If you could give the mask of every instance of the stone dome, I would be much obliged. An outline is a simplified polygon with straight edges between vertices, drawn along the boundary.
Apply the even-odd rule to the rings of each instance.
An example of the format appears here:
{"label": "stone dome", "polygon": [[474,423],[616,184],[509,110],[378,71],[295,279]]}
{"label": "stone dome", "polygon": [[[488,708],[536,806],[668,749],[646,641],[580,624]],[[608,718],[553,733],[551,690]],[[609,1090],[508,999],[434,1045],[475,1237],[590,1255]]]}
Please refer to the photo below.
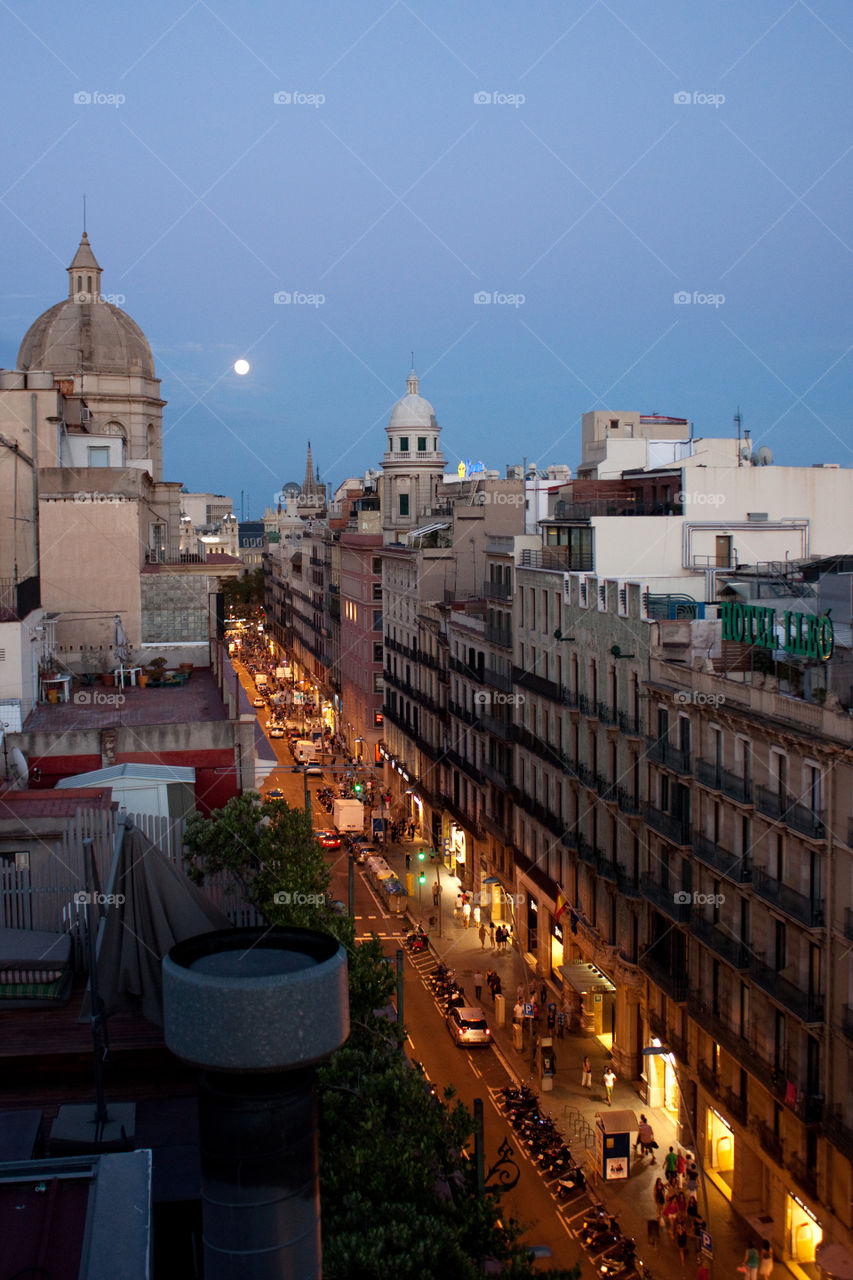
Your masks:
{"label": "stone dome", "polygon": [[101,298],[101,272],[85,233],[69,269],[69,295],[37,318],[25,335],[19,351],[17,367],[23,370],[47,370],[58,376],[70,376],[80,373],[102,373],[156,377],[153,356],[143,332],[122,308]]}
{"label": "stone dome", "polygon": [[412,371],[407,381],[407,394],[396,403],[392,410],[387,430],[397,430],[409,428],[429,428],[436,429],[438,425],[434,408],[430,402],[418,394],[418,378]]}

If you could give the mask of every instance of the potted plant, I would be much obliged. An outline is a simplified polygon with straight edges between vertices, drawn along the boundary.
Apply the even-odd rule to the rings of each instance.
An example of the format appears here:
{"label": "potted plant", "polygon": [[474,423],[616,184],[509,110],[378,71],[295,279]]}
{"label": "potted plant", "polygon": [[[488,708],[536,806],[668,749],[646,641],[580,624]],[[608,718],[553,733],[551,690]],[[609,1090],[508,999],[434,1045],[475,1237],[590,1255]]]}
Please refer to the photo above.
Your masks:
{"label": "potted plant", "polygon": [[147,668],[148,682],[154,685],[161,685],[163,681],[164,676],[167,665],[167,659],[163,657],[159,657],[154,659],[149,663]]}
{"label": "potted plant", "polygon": [[104,686],[113,686],[115,682],[115,678],[112,658],[109,650],[102,650],[100,662],[101,668],[101,681]]}

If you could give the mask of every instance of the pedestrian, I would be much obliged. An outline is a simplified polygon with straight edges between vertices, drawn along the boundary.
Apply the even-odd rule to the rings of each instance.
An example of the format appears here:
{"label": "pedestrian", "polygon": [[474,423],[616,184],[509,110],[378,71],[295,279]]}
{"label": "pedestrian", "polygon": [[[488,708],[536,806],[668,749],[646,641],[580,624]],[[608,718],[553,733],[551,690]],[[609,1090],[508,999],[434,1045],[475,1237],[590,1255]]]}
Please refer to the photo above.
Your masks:
{"label": "pedestrian", "polygon": [[488,925],[490,942],[490,948],[495,948],[496,944],[496,932],[494,923],[491,920]]}
{"label": "pedestrian", "polygon": [[485,950],[487,931],[484,923],[481,922],[478,930],[481,946],[481,950]]}
{"label": "pedestrian", "polygon": [[495,974],[491,969],[487,969],[485,973],[485,982],[489,989],[492,999],[494,999],[494,986],[493,986]]}
{"label": "pedestrian", "polygon": [[524,988],[523,984],[519,983],[517,987],[517,998],[519,1001],[523,1001],[524,993]]}
{"label": "pedestrian", "polygon": [[696,1280],[710,1280],[710,1272],[707,1263],[704,1259],[700,1259],[697,1269]]}
{"label": "pedestrian", "polygon": [[670,1235],[674,1240],[674,1234],[678,1213],[674,1195],[671,1190],[666,1198],[664,1209],[664,1221],[668,1229]]}
{"label": "pedestrian", "polygon": [[694,1194],[698,1192],[698,1168],[694,1159],[691,1155],[685,1173],[685,1188],[688,1193]]}
{"label": "pedestrian", "polygon": [[657,1163],[654,1155],[655,1141],[652,1127],[644,1115],[641,1115],[640,1124],[638,1130],[638,1135],[637,1144],[640,1148],[641,1156],[651,1155],[653,1164]]}
{"label": "pedestrian", "polygon": [[466,899],[463,903],[462,911],[464,927],[467,929],[470,925],[471,917],[471,904]]}
{"label": "pedestrian", "polygon": [[591,1062],[588,1056],[584,1056],[582,1064],[582,1087],[591,1089],[592,1085]]}
{"label": "pedestrian", "polygon": [[547,1002],[547,994],[548,994],[546,985],[543,982],[540,987],[540,1005],[545,1006]]}
{"label": "pedestrian", "polygon": [[518,1027],[523,1028],[524,1012],[524,1006],[520,1000],[516,1002],[516,1003],[513,1009],[513,1021]]}
{"label": "pedestrian", "polygon": [[679,1186],[683,1186],[683,1181],[686,1168],[686,1160],[683,1152],[680,1149],[677,1156],[676,1173]]}
{"label": "pedestrian", "polygon": [[686,1265],[686,1256],[688,1241],[688,1235],[685,1223],[680,1220],[676,1226],[675,1239],[680,1255],[682,1267]]}
{"label": "pedestrian", "polygon": [[553,1035],[556,1023],[556,1005],[553,1003],[548,1003],[546,1025],[549,1036],[553,1037]]}
{"label": "pedestrian", "polygon": [[496,997],[502,994],[502,985],[501,981],[500,976],[496,974],[493,986],[493,996]]}
{"label": "pedestrian", "polygon": [[759,1265],[759,1277],[769,1277],[772,1273],[774,1266],[774,1259],[772,1250],[769,1239],[763,1239],[760,1252]]}
{"label": "pedestrian", "polygon": [[483,973],[479,970],[474,971],[473,978],[475,997],[478,1002],[481,1001],[483,981]]}
{"label": "pedestrian", "polygon": [[405,855],[405,867],[408,872],[411,866],[411,856],[408,852]]}
{"label": "pedestrian", "polygon": [[751,1244],[746,1251],[743,1262],[746,1274],[746,1280],[757,1280],[759,1266],[760,1262],[758,1250]]}
{"label": "pedestrian", "polygon": [[[441,894],[441,885],[437,882],[433,885],[433,900],[435,908],[439,906]],[[409,855],[407,855],[408,860]]]}
{"label": "pedestrian", "polygon": [[654,1203],[655,1203],[658,1222],[662,1222],[666,1200],[666,1190],[662,1179],[658,1177],[654,1185],[653,1192]]}
{"label": "pedestrian", "polygon": [[608,1064],[608,1066],[603,1074],[603,1080],[605,1088],[607,1105],[612,1106],[612,1093],[616,1078],[615,1072],[613,1070],[612,1064]]}
{"label": "pedestrian", "polygon": [[670,1186],[674,1185],[677,1167],[677,1155],[671,1146],[664,1160],[664,1171],[666,1179]]}
{"label": "pedestrian", "polygon": [[481,923],[481,909],[478,903],[473,909],[473,918],[474,922],[478,927]]}
{"label": "pedestrian", "polygon": [[534,999],[532,1007],[533,1010],[532,1015],[533,1024],[538,1035],[540,1024],[540,1013],[541,1013],[539,1004]]}

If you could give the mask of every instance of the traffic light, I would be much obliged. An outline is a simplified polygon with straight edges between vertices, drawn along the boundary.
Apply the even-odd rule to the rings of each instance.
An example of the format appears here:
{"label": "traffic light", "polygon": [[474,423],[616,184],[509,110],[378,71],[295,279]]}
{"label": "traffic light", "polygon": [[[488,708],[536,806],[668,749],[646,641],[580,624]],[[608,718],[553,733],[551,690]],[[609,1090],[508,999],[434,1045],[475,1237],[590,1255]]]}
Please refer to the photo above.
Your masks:
{"label": "traffic light", "polygon": [[353,792],[355,796],[361,796],[363,792],[363,783],[359,782],[355,782],[353,785]]}
{"label": "traffic light", "polygon": [[426,881],[426,873],[423,871],[421,871],[418,876],[419,884],[424,884]]}
{"label": "traffic light", "polygon": [[418,857],[419,861],[424,861],[426,857],[426,851],[423,849],[418,849]]}

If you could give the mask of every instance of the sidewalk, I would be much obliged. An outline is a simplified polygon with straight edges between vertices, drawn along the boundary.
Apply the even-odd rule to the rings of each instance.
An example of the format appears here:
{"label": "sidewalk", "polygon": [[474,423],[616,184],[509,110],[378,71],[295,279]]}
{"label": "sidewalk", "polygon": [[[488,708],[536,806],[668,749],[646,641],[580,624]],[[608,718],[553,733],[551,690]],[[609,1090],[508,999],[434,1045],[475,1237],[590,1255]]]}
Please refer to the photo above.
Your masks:
{"label": "sidewalk", "polygon": [[[452,915],[460,882],[441,866],[442,899],[441,926],[430,927],[430,918],[438,914],[432,902],[435,863],[417,863],[416,850],[424,847],[424,840],[385,846],[384,857],[405,884],[405,853],[411,853],[411,871],[426,870],[427,882],[422,886],[419,912],[417,882],[408,913],[414,924],[420,920],[429,933],[433,951],[451,968],[473,1004],[473,974],[476,969],[498,972],[506,1002],[507,1026],[495,1026],[494,1007],[488,987],[484,983],[481,1004],[492,1026],[495,1048],[516,1078],[532,1085],[541,1095],[543,1109],[560,1122],[572,1112],[579,1112],[594,1131],[597,1113],[606,1109],[602,1076],[611,1055],[592,1033],[565,1033],[564,1039],[554,1035],[557,1071],[552,1092],[541,1094],[539,1077],[532,1078],[530,1037],[525,1035],[523,1053],[519,1054],[512,1045],[511,1019],[518,986],[522,986],[526,999],[538,998],[542,980],[535,976],[516,949],[498,955],[487,937],[482,950],[477,928],[473,923],[467,928]],[[678,1251],[662,1226],[658,1247],[647,1246],[647,1221],[656,1217],[652,1191],[669,1147],[679,1148],[672,1116],[667,1111],[644,1106],[633,1082],[617,1080],[613,1093],[613,1107],[647,1115],[659,1146],[655,1165],[632,1154],[630,1177],[624,1181],[598,1182],[594,1192],[619,1218],[623,1231],[637,1241],[638,1254],[656,1275],[672,1280],[695,1277],[697,1265],[692,1245],[683,1268]],[[708,1227],[713,1240],[712,1276],[736,1278],[752,1233],[714,1184],[706,1178],[708,1201]],[[581,1088],[581,1064],[585,1055],[592,1061],[592,1090]],[[547,983],[550,999],[560,1005],[556,987]]]}

